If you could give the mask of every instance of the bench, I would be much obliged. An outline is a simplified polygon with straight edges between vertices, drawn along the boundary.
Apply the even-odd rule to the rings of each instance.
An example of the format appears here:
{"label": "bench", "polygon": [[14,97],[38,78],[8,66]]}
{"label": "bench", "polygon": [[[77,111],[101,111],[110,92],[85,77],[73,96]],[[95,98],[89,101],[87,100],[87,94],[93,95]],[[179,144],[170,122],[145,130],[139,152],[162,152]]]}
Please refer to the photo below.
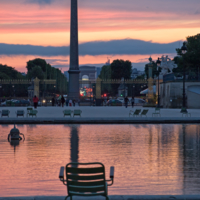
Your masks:
{"label": "bench", "polygon": [[82,111],[80,110],[74,110],[73,114],[73,118],[75,116],[80,116],[81,118],[81,115]]}
{"label": "bench", "polygon": [[141,111],[141,109],[137,109],[134,111],[130,110],[129,113],[129,118],[131,115],[135,117],[135,116],[139,116],[139,115]]}
{"label": "bench", "polygon": [[141,113],[140,116],[142,117],[144,114],[147,118],[148,109],[144,109]]}
{"label": "bench", "polygon": [[71,114],[74,112],[70,110],[65,110],[63,111],[64,117],[66,116],[70,116],[71,118]]}
{"label": "bench", "polygon": [[161,118],[160,109],[161,108],[155,108],[155,112],[153,114],[152,112],[152,117],[155,116],[159,115]]}
{"label": "bench", "polygon": [[[106,181],[105,174],[105,168],[103,164],[101,163],[68,163],[65,168],[64,166],[60,168],[59,178],[63,183],[63,184],[67,186],[68,196],[64,199],[66,200],[69,196],[71,200],[72,200],[72,196],[102,196],[106,197],[106,200],[109,200],[108,195],[108,191],[107,187],[112,185],[113,184],[114,174],[114,166],[110,167],[110,179]],[[66,175],[66,180],[64,177],[64,171]]]}
{"label": "bench", "polygon": [[19,116],[23,116],[24,118],[24,110],[17,110],[16,114],[17,118]]}
{"label": "bench", "polygon": [[36,110],[30,110],[30,113],[29,111],[28,115],[33,117],[33,116],[37,117],[37,115],[38,111]]}
{"label": "bench", "polygon": [[10,111],[8,110],[2,110],[1,115],[1,117],[5,116],[9,117],[9,115]]}

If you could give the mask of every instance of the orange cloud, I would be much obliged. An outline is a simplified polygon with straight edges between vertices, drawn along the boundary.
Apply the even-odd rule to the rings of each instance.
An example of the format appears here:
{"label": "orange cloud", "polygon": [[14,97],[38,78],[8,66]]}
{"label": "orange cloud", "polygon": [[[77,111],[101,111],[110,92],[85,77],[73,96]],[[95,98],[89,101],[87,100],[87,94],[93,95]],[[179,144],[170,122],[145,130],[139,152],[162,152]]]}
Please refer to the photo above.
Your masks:
{"label": "orange cloud", "polygon": [[[103,0],[100,2],[91,3],[91,0],[79,1],[79,43],[90,41],[105,40],[112,40],[130,38],[163,43],[172,42],[178,40],[183,40],[189,35],[194,35],[200,32],[200,21],[198,9],[198,5],[200,5],[197,1],[191,1],[194,3],[188,3],[178,0],[172,4],[170,4],[171,0],[167,3],[163,1],[162,4],[157,0],[151,0],[151,2],[144,0],[139,1],[131,0],[125,0],[126,3],[116,0],[114,5],[112,1],[107,1]],[[36,4],[23,3],[26,1],[18,0],[19,1],[11,0],[0,2],[0,43],[16,44],[47,45],[59,46],[62,45],[69,45],[70,17],[70,13],[69,2],[65,1],[54,1],[50,4],[43,6]]]}

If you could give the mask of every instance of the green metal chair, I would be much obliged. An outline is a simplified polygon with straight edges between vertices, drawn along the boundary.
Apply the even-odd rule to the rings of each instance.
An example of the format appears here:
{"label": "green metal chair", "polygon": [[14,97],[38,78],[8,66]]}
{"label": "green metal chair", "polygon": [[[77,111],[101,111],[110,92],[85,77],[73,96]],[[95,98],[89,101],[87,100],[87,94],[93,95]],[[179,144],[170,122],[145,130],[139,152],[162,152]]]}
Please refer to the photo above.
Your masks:
{"label": "green metal chair", "polygon": [[153,114],[152,112],[152,117],[155,116],[159,115],[161,118],[160,109],[161,108],[155,108],[155,112]]}
{"label": "green metal chair", "polygon": [[129,114],[129,118],[131,115],[135,117],[135,116],[139,116],[139,115],[141,111],[141,109],[137,109],[134,111],[130,110]]}
{"label": "green metal chair", "polygon": [[[105,168],[103,164],[101,163],[96,162],[94,163],[70,163],[65,166],[67,167],[61,167],[60,170],[59,178],[63,183],[63,184],[67,186],[68,196],[66,196],[65,200],[70,196],[70,200],[72,200],[72,196],[98,196],[96,195],[105,196],[107,200],[109,200],[107,186],[111,186],[113,184],[114,174],[114,167],[110,167],[110,179],[108,180],[105,179]],[[66,181],[64,178],[64,170],[66,174]],[[107,182],[111,182],[108,185]]]}
{"label": "green metal chair", "polygon": [[74,112],[70,110],[65,110],[63,111],[64,117],[66,116],[70,116],[71,118],[71,114]]}
{"label": "green metal chair", "polygon": [[147,118],[148,109],[144,109],[141,113],[140,115],[142,118],[142,115],[145,115]]}
{"label": "green metal chair", "polygon": [[1,115],[1,117],[5,116],[9,117],[10,111],[8,110],[2,110]]}
{"label": "green metal chair", "polygon": [[190,116],[191,118],[191,113],[188,112],[186,108],[182,108],[181,112],[182,114],[182,118],[184,116],[188,116],[186,117]]}
{"label": "green metal chair", "polygon": [[23,116],[24,118],[24,110],[17,110],[16,114],[17,118],[19,116]]}
{"label": "green metal chair", "polygon": [[74,110],[73,114],[73,118],[75,116],[80,116],[81,118],[81,115],[82,111],[80,110]]}
{"label": "green metal chair", "polygon": [[33,108],[32,107],[28,107],[27,110],[27,118],[31,110],[33,110]]}
{"label": "green metal chair", "polygon": [[37,117],[37,115],[38,111],[36,110],[30,110],[30,113],[29,111],[28,115],[33,117],[33,116]]}

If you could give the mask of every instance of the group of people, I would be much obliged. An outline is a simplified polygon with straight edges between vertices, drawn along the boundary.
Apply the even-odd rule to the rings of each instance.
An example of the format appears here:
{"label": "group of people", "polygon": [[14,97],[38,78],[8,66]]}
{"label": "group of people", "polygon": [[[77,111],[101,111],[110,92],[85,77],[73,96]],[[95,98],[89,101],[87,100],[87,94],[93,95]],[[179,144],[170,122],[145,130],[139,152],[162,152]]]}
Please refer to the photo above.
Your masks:
{"label": "group of people", "polygon": [[[60,101],[60,104],[63,108],[65,103],[67,107],[68,106],[75,106],[76,104],[76,100],[75,99],[71,100],[73,99],[67,99],[66,97],[66,100],[62,94]],[[53,96],[52,101],[52,106],[55,106],[55,99]],[[80,105],[80,100],[78,100],[78,105]]]}
{"label": "group of people", "polygon": [[[124,98],[124,102],[126,109],[128,107],[128,103],[129,101],[128,97],[126,97]],[[132,109],[134,106],[134,97],[132,97],[130,101],[131,101]]]}
{"label": "group of people", "polygon": [[[66,106],[73,106],[71,105],[75,106],[76,102],[76,100],[75,99],[71,100],[73,99],[66,99],[65,101],[65,99],[62,95],[61,100],[62,107],[64,107],[64,103],[66,103]],[[79,105],[79,100],[78,103]]]}
{"label": "group of people", "polygon": [[[66,104],[66,106],[75,106],[76,102],[76,101],[74,98],[73,100],[69,99],[65,99],[63,95],[62,96],[60,102],[61,100],[61,106],[64,107],[65,102]],[[33,97],[34,108],[37,108],[39,99],[38,98],[36,95]],[[126,108],[128,107],[128,103],[129,101],[128,97],[125,97],[124,99],[124,103]],[[131,100],[130,99],[131,103],[133,109],[134,106],[134,98],[133,96]],[[53,96],[52,101],[52,106],[56,105],[55,104],[55,99]],[[78,99],[78,104],[80,107],[80,99]]]}
{"label": "group of people", "polygon": [[[73,100],[69,99],[69,100],[64,98],[63,94],[60,100],[61,106],[64,107],[65,102],[66,104],[66,106],[75,106],[76,102],[76,101],[74,98]],[[34,108],[36,109],[38,105],[39,100],[37,96],[35,95],[33,98]],[[52,106],[56,106],[54,105],[57,104],[56,100],[53,96],[52,101]],[[80,100],[77,101],[79,106],[80,106]]]}

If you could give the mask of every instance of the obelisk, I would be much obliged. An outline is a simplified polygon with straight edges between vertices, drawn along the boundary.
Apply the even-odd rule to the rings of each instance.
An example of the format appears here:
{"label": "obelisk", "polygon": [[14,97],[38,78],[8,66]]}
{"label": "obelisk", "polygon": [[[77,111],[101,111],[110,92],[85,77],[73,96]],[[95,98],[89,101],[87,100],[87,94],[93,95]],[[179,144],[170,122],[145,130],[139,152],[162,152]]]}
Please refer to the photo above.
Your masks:
{"label": "obelisk", "polygon": [[79,72],[80,74],[79,67],[79,61],[78,42],[78,3],[77,1],[79,0],[71,0],[71,16],[70,35],[70,67],[68,72],[69,74],[69,88],[68,99],[73,99],[77,100],[79,97]]}

